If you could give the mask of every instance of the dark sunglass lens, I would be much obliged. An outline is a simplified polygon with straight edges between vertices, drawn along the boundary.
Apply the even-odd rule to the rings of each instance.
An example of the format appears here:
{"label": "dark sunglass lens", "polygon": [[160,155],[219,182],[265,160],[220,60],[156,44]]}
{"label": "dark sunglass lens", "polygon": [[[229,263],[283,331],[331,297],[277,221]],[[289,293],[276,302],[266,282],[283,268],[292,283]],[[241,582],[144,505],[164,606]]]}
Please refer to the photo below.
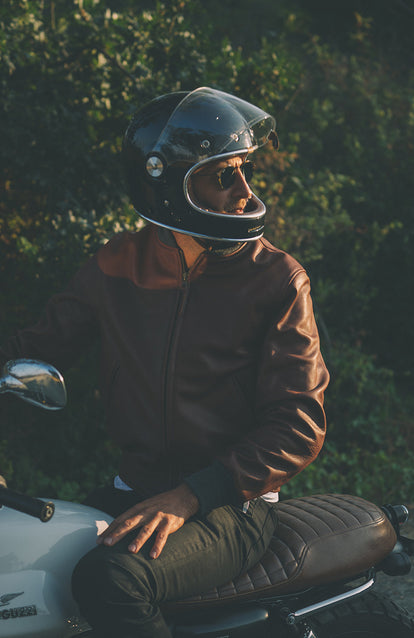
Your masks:
{"label": "dark sunglass lens", "polygon": [[236,174],[236,170],[233,166],[229,166],[227,167],[221,171],[219,179],[222,187],[225,190],[231,187],[233,184],[235,180]]}
{"label": "dark sunglass lens", "polygon": [[[220,172],[219,176],[219,180],[221,187],[225,190],[231,187],[235,183],[238,168],[236,167],[228,166]],[[252,162],[248,161],[241,165],[240,168],[247,182],[248,182],[252,179],[254,167]]]}
{"label": "dark sunglass lens", "polygon": [[254,170],[254,166],[252,162],[248,161],[249,162],[245,162],[242,166],[241,169],[244,175],[246,181],[249,183],[252,178]]}

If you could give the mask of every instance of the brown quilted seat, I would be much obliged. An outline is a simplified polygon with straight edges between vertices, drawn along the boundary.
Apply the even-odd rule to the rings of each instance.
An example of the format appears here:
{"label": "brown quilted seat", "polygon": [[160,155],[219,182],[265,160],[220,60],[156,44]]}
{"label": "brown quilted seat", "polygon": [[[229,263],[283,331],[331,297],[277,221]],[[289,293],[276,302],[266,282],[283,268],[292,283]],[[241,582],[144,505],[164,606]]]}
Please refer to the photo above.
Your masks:
{"label": "brown quilted seat", "polygon": [[288,500],[278,504],[279,526],[269,548],[259,563],[236,579],[201,595],[168,604],[168,610],[192,609],[230,602],[232,598],[246,600],[256,597],[258,593],[263,597],[303,590],[309,586],[332,582],[360,574],[380,561],[391,551],[396,541],[396,534],[389,520],[380,508],[358,497],[345,495],[319,495]]}

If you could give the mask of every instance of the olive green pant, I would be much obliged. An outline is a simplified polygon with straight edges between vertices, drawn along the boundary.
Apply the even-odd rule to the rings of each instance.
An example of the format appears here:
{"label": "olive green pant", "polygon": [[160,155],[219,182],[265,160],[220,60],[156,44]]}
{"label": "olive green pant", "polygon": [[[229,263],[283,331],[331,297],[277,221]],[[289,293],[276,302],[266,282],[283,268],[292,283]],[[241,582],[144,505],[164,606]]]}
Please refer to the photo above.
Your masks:
{"label": "olive green pant", "polygon": [[[171,637],[171,633],[160,609],[163,602],[180,599],[203,592],[228,581],[245,571],[259,560],[265,551],[276,528],[276,513],[274,507],[259,499],[250,502],[246,512],[232,506],[225,506],[214,510],[204,519],[192,518],[176,532],[170,535],[160,556],[156,559],[148,558],[153,540],[149,540],[137,555],[126,550],[134,532],[112,547],[100,545],[83,557],[75,569],[73,579],[73,591],[82,613],[101,638]],[[127,496],[119,494],[124,510],[128,509],[126,500],[133,498],[132,493]],[[102,503],[95,503],[103,509]]]}

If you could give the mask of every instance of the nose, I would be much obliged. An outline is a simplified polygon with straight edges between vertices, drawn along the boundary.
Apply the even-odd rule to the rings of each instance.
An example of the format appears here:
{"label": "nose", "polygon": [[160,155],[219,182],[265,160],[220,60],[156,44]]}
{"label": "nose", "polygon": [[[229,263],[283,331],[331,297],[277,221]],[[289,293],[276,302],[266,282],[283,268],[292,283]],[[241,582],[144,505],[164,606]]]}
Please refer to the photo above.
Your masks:
{"label": "nose", "polygon": [[252,196],[252,192],[248,183],[246,180],[244,175],[240,168],[238,168],[235,181],[233,185],[233,195],[235,195],[241,199],[248,199]]}

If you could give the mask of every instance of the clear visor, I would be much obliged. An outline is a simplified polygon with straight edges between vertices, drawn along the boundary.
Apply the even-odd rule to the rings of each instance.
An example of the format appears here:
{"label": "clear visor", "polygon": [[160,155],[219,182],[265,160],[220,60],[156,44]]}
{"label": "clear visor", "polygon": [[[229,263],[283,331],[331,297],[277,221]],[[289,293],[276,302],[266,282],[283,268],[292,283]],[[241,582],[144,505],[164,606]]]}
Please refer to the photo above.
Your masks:
{"label": "clear visor", "polygon": [[243,100],[223,92],[208,88],[199,88],[187,95],[176,108],[169,119],[151,153],[158,154],[165,159],[168,165],[180,162],[195,164],[203,160],[224,154],[237,154],[241,149],[251,152],[263,145],[270,139],[276,125],[274,118],[259,108]]}

